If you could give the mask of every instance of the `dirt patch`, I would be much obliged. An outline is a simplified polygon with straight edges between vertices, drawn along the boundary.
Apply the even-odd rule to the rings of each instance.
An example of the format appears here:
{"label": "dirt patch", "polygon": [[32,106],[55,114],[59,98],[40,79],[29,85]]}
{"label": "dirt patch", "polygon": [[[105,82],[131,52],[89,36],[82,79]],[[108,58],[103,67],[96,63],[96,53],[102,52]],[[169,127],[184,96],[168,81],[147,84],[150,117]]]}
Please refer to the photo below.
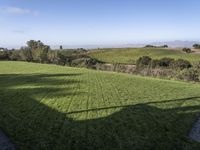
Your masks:
{"label": "dirt patch", "polygon": [[196,53],[200,54],[200,49],[192,49],[192,52],[195,53]]}

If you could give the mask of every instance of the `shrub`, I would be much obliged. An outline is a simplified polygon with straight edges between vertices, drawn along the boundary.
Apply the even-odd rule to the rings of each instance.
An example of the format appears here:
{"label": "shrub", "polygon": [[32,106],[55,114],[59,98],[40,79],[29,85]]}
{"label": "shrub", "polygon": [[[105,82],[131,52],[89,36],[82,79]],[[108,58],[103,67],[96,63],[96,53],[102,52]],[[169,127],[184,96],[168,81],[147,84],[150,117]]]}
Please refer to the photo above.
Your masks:
{"label": "shrub", "polygon": [[156,48],[156,46],[152,45],[146,45],[145,48]]}
{"label": "shrub", "polygon": [[200,48],[200,44],[195,44],[192,46],[196,49],[199,49]]}
{"label": "shrub", "polygon": [[142,65],[146,66],[151,64],[152,59],[148,56],[143,56],[139,58],[136,63],[138,65]]}
{"label": "shrub", "polygon": [[168,45],[164,45],[160,47],[167,48],[168,48]]}
{"label": "shrub", "polygon": [[187,53],[191,53],[193,51],[189,48],[184,48],[181,50]]}
{"label": "shrub", "polygon": [[159,60],[159,66],[162,67],[168,67],[172,65],[174,61],[174,59],[170,58],[163,58]]}
{"label": "shrub", "polygon": [[175,60],[172,65],[173,65],[173,68],[176,69],[181,69],[182,70],[187,68],[191,68],[192,66],[190,62],[186,60],[180,59],[176,60]]}
{"label": "shrub", "polygon": [[194,68],[188,68],[190,69],[186,69],[182,70],[178,76],[178,79],[189,81],[195,81],[195,82],[199,81],[199,77],[198,70]]}
{"label": "shrub", "polygon": [[86,60],[86,64],[90,66],[95,65],[99,63],[104,63],[94,58],[87,57],[89,58],[87,59]]}
{"label": "shrub", "polygon": [[16,50],[12,51],[9,57],[10,60],[16,61],[21,60],[20,51],[19,50]]}
{"label": "shrub", "polygon": [[198,69],[200,72],[200,61],[198,62],[194,65],[194,68]]}
{"label": "shrub", "polygon": [[8,60],[9,58],[7,51],[0,51],[0,60]]}
{"label": "shrub", "polygon": [[59,50],[57,53],[57,60],[58,60],[57,64],[59,65],[63,65],[63,67],[66,63],[66,58]]}
{"label": "shrub", "polygon": [[151,63],[151,67],[154,68],[159,67],[159,64],[160,60],[154,59],[153,59]]}
{"label": "shrub", "polygon": [[89,57],[85,58],[87,57],[84,58],[83,56],[82,58],[78,58],[71,60],[71,64],[69,65],[73,66],[86,67],[90,68],[94,68],[95,65],[99,63],[101,63],[101,62],[95,59]]}
{"label": "shrub", "polygon": [[27,47],[22,47],[19,52],[20,58],[21,60],[30,62],[31,61],[33,60],[32,56],[31,49]]}

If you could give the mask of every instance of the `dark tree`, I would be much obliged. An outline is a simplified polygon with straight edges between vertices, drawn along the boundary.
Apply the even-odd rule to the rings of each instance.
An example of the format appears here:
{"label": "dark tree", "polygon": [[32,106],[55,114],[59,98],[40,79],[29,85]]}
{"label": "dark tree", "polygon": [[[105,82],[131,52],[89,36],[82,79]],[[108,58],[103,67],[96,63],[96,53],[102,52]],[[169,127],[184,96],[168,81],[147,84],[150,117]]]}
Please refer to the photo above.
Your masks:
{"label": "dark tree", "polygon": [[164,45],[161,47],[165,48],[168,48],[168,45]]}
{"label": "dark tree", "polygon": [[184,48],[181,50],[187,53],[191,53],[193,51],[189,48]]}
{"label": "dark tree", "polygon": [[156,48],[156,46],[152,45],[146,45],[145,48]]}
{"label": "dark tree", "polygon": [[196,49],[200,49],[200,44],[195,44],[192,46]]}
{"label": "dark tree", "polygon": [[162,67],[169,67],[174,61],[174,59],[170,58],[163,58],[159,60],[159,66]]}

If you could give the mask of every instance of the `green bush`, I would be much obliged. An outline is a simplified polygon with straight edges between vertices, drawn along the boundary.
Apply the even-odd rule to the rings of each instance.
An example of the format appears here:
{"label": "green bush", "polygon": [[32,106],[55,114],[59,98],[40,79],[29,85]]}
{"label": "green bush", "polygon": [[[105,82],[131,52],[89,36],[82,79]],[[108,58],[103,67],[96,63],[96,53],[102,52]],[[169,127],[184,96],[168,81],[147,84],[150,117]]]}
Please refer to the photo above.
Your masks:
{"label": "green bush", "polygon": [[157,59],[153,59],[151,63],[151,67],[154,68],[159,67],[159,62],[161,61]]}
{"label": "green bush", "polygon": [[189,48],[184,48],[181,50],[187,53],[191,53],[193,51]]}
{"label": "green bush", "polygon": [[159,66],[162,67],[168,67],[172,65],[175,60],[171,58],[163,58],[159,60]]}
{"label": "green bush", "polygon": [[168,45],[164,45],[162,46],[160,47],[162,48],[168,48]]}
{"label": "green bush", "polygon": [[189,81],[193,81],[198,82],[199,81],[199,77],[198,70],[194,68],[188,68],[190,69],[185,69],[180,72],[178,76],[178,79]]}
{"label": "green bush", "polygon": [[8,60],[9,58],[7,51],[0,51],[0,60]]}
{"label": "green bush", "polygon": [[156,48],[156,46],[152,45],[146,45],[145,48]]}
{"label": "green bush", "polygon": [[87,57],[89,58],[86,58],[82,57],[84,58],[79,58],[71,60],[71,64],[69,65],[74,66],[85,67],[90,68],[94,68],[95,65],[99,63],[101,63],[97,60],[92,58]]}
{"label": "green bush", "polygon": [[174,69],[179,69],[183,70],[184,69],[191,68],[192,66],[192,65],[189,61],[181,59],[177,59],[179,60],[175,60],[172,65]]}
{"label": "green bush", "polygon": [[200,44],[195,44],[192,46],[196,49],[200,49]]}
{"label": "green bush", "polygon": [[31,61],[33,60],[31,49],[27,47],[22,47],[19,51],[19,55],[21,60],[30,62]]}
{"label": "green bush", "polygon": [[148,56],[144,56],[140,57],[137,61],[136,64],[141,65],[142,65],[146,66],[151,64],[151,60],[153,60]]}
{"label": "green bush", "polygon": [[10,60],[17,61],[21,60],[20,51],[19,50],[16,50],[12,51],[9,57]]}

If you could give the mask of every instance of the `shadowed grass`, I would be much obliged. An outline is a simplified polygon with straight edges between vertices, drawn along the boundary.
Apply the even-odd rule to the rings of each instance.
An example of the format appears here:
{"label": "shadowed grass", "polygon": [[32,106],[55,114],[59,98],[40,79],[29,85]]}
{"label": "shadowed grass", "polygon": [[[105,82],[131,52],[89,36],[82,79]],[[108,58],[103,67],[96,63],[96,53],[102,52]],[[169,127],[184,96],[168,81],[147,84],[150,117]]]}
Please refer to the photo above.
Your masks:
{"label": "shadowed grass", "polygon": [[54,149],[58,150],[69,149],[107,149],[143,149],[167,149],[198,149],[200,145],[189,140],[187,136],[200,111],[200,85],[175,81],[147,78],[122,74],[101,72],[84,69],[71,68],[58,66],[19,62],[0,62],[0,128],[6,132],[19,149],[25,150],[30,149],[40,150],[47,149]]}

